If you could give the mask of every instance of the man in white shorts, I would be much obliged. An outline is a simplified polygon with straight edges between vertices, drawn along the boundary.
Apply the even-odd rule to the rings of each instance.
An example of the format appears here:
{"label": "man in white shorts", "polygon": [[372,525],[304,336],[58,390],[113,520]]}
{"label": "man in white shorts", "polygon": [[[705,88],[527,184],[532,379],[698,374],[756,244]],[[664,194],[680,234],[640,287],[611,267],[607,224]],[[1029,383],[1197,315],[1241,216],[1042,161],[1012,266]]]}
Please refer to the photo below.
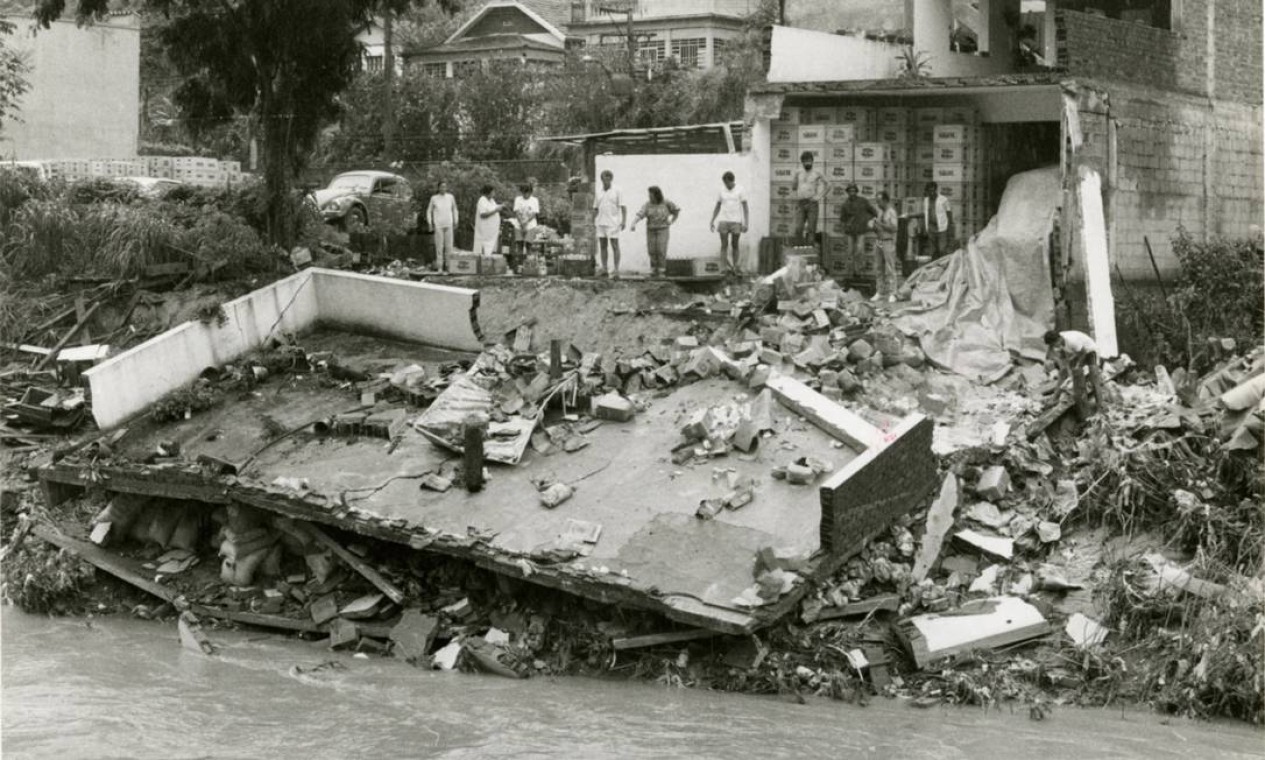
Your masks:
{"label": "man in white shorts", "polygon": [[[620,190],[612,185],[613,173],[606,169],[600,176],[602,186],[595,195],[593,210],[601,263],[601,274],[605,275],[608,271],[615,277],[619,277],[620,253],[618,235],[626,226],[626,210]],[[608,270],[608,246],[613,254],[613,270]]]}

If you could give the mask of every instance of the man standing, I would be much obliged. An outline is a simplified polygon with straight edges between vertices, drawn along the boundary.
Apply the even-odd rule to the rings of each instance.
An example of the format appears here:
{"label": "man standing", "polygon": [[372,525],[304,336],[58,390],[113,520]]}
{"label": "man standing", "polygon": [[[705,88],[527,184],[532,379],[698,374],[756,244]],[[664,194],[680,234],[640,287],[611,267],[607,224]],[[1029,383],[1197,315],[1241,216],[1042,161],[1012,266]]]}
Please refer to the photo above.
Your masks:
{"label": "man standing", "polygon": [[845,189],[846,198],[841,207],[840,214],[849,265],[855,267],[862,261],[865,254],[865,240],[873,228],[872,220],[879,215],[873,204],[867,199],[860,196],[858,186],[850,183]]}
{"label": "man standing", "polygon": [[474,253],[481,256],[496,254],[501,222],[500,213],[504,205],[493,200],[494,187],[488,183],[481,187],[481,195],[476,206],[476,216],[474,228]]}
{"label": "man standing", "polygon": [[[723,187],[716,202],[710,227],[713,232],[719,230],[721,245],[721,256],[731,273],[735,275],[739,274],[739,253],[738,244],[740,235],[748,230],[749,212],[748,203],[744,188],[736,185],[734,173],[727,171],[722,176]],[[729,257],[732,249],[732,261]]]}
{"label": "man standing", "polygon": [[949,231],[952,220],[952,215],[949,200],[938,192],[938,185],[934,182],[928,182],[925,187],[923,202],[923,228],[928,240],[932,259],[937,259],[948,253],[949,237]]}
{"label": "man standing", "polygon": [[526,258],[528,244],[531,238],[529,233],[537,226],[537,219],[540,213],[540,203],[539,198],[533,196],[534,189],[530,183],[525,183],[520,186],[521,195],[514,200],[513,209],[514,216],[516,259],[512,268],[518,274]]}
{"label": "man standing", "polygon": [[877,301],[885,297],[889,303],[896,301],[896,291],[899,274],[897,270],[897,260],[895,240],[898,227],[898,216],[887,192],[880,192],[878,198],[878,215],[869,222],[876,234],[875,247],[876,279],[876,295],[870,300]]}
{"label": "man standing", "polygon": [[797,172],[793,182],[793,188],[797,203],[795,236],[815,245],[816,239],[819,207],[827,192],[826,181],[822,173],[814,167],[814,158],[811,151],[803,151],[801,155],[802,169]]}
{"label": "man standing", "polygon": [[614,274],[618,278],[620,263],[620,251],[618,235],[624,228],[626,223],[626,208],[620,190],[612,185],[613,173],[609,170],[604,170],[600,176],[602,188],[595,194],[593,210],[601,263],[600,274],[605,275],[608,271],[608,247],[613,254]]}
{"label": "man standing", "polygon": [[436,257],[435,266],[438,271],[444,271],[447,259],[453,250],[453,234],[459,218],[455,197],[448,190],[447,181],[440,181],[437,192],[430,198],[426,213],[428,228],[433,235]]}

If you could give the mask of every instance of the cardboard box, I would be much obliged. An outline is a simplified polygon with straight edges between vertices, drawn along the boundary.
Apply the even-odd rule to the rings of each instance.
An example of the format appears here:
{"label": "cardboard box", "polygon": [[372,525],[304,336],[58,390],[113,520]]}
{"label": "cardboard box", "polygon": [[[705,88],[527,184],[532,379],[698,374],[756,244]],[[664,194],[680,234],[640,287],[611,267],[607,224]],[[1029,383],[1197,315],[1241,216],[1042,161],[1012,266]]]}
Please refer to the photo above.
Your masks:
{"label": "cardboard box", "polygon": [[925,107],[914,109],[913,116],[913,123],[915,127],[933,127],[941,123],[945,123],[945,113],[946,109],[939,107]]}
{"label": "cardboard box", "polygon": [[863,162],[885,162],[889,160],[890,153],[887,144],[876,142],[859,142],[854,144],[853,157],[854,162],[858,163]]}
{"label": "cardboard box", "polygon": [[773,122],[771,125],[771,133],[770,137],[773,145],[795,145],[798,135],[798,125],[793,123]]}
{"label": "cardboard box", "polygon": [[902,145],[910,142],[911,134],[907,125],[899,125],[897,126],[881,126],[876,129],[875,134],[875,141],[884,143]]}
{"label": "cardboard box", "polygon": [[932,143],[921,144],[921,143],[916,145],[912,152],[911,163],[918,164],[934,164],[937,152],[936,146]]}
{"label": "cardboard box", "polygon": [[974,143],[978,141],[978,130],[975,126],[960,124],[943,124],[935,127],[933,135],[933,142],[937,144],[949,143],[953,144]]}
{"label": "cardboard box", "polygon": [[771,159],[773,164],[782,163],[798,163],[800,151],[795,143],[787,144],[775,144],[771,146]]}
{"label": "cardboard box", "polygon": [[801,165],[797,163],[773,163],[770,168],[772,182],[776,184],[781,183],[789,184],[793,182],[797,173],[801,169]]}
{"label": "cardboard box", "polygon": [[471,274],[480,274],[480,261],[482,257],[476,254],[468,253],[451,253],[447,258],[448,271],[452,273]]}
{"label": "cardboard box", "polygon": [[496,255],[480,256],[481,260],[479,264],[479,274],[490,275],[506,274],[508,270],[507,260],[503,255],[495,254]]}
{"label": "cardboard box", "polygon": [[793,219],[797,205],[794,201],[782,200],[773,200],[770,205],[770,214],[772,218]]}
{"label": "cardboard box", "polygon": [[693,276],[698,277],[720,277],[724,275],[726,270],[724,261],[718,256],[706,256],[691,259],[692,265]]}
{"label": "cardboard box", "polygon": [[830,236],[841,236],[845,234],[842,219],[836,214],[832,214],[826,221],[826,233]]}
{"label": "cardboard box", "polygon": [[886,173],[887,165],[883,163],[869,162],[858,162],[853,165],[854,175],[855,182],[878,182],[887,179]]}
{"label": "cardboard box", "polygon": [[859,195],[872,200],[876,198],[880,188],[880,183],[876,181],[872,182],[859,181],[855,183],[858,188]]}
{"label": "cardboard box", "polygon": [[982,157],[982,153],[975,146],[962,143],[940,143],[933,146],[934,156],[932,163],[950,164],[948,163],[962,164],[977,163]]}
{"label": "cardboard box", "polygon": [[793,199],[795,195],[794,189],[791,183],[771,183],[771,199],[778,200]]}
{"label": "cardboard box", "polygon": [[950,183],[973,182],[980,178],[980,173],[978,167],[969,164],[947,163],[934,163],[933,168],[933,181],[940,183]]}
{"label": "cardboard box", "polygon": [[919,186],[921,192],[921,186],[927,182],[935,181],[935,175],[934,164],[917,163],[910,166],[909,171],[909,180]]}
{"label": "cardboard box", "polygon": [[910,122],[910,109],[906,108],[892,107],[886,108],[879,108],[876,113],[875,124],[880,129],[887,127],[899,127],[903,128],[908,126]]}
{"label": "cardboard box", "polygon": [[827,167],[824,173],[828,183],[844,183],[853,181],[855,179],[854,166],[851,162],[841,163],[828,162]]}
{"label": "cardboard box", "polygon": [[815,125],[819,125],[834,124],[836,119],[836,107],[811,107],[807,109],[808,117],[806,123]]}
{"label": "cardboard box", "polygon": [[801,118],[803,109],[799,107],[789,106],[783,106],[779,116],[778,121],[787,124],[797,124],[801,123]]}
{"label": "cardboard box", "polygon": [[801,125],[797,129],[797,144],[802,148],[823,146],[825,142],[825,126],[819,125]]}
{"label": "cardboard box", "polygon": [[832,182],[828,183],[827,196],[827,202],[842,201],[846,196],[846,189],[848,185],[852,184],[851,180],[844,182]]}
{"label": "cardboard box", "polygon": [[913,129],[913,139],[916,145],[930,145],[934,143],[935,127],[919,125]]}
{"label": "cardboard box", "polygon": [[979,113],[977,109],[969,106],[944,107],[944,116],[941,123],[948,124],[962,124],[975,126],[979,124]]}
{"label": "cardboard box", "polygon": [[825,151],[825,160],[829,165],[844,164],[851,164],[853,161],[853,146],[849,143],[842,144],[827,144]]}
{"label": "cardboard box", "polygon": [[966,183],[956,182],[946,182],[937,184],[939,193],[949,199],[951,203],[951,208],[956,213],[956,208],[968,199],[968,192],[973,197],[971,189]]}
{"label": "cardboard box", "polygon": [[857,125],[853,123],[846,123],[844,124],[834,124],[828,127],[826,131],[826,140],[827,144],[849,144],[855,142],[857,138]]}
{"label": "cardboard box", "polygon": [[789,237],[795,233],[795,223],[793,219],[779,220],[771,220],[770,231],[772,235],[779,237]]}
{"label": "cardboard box", "polygon": [[796,160],[797,165],[801,163],[803,153],[811,153],[816,168],[820,169],[825,161],[826,152],[826,148],[824,144],[802,144],[798,146],[798,150],[799,156]]}
{"label": "cardboard box", "polygon": [[872,126],[874,121],[874,109],[866,107],[847,106],[837,108],[836,113],[836,124],[855,124],[859,125]]}

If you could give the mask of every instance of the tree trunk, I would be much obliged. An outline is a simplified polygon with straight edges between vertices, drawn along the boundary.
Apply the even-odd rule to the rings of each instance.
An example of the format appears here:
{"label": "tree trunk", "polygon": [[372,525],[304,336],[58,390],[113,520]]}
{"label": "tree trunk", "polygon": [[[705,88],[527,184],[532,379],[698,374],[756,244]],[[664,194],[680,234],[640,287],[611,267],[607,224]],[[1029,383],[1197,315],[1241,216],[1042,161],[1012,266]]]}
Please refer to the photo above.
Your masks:
{"label": "tree trunk", "polygon": [[279,113],[274,92],[266,89],[261,93],[259,117],[262,123],[263,139],[262,148],[266,197],[266,218],[269,242],[288,250],[293,246],[295,237],[294,220],[294,205],[291,198],[292,176],[291,163],[290,126],[285,114]]}

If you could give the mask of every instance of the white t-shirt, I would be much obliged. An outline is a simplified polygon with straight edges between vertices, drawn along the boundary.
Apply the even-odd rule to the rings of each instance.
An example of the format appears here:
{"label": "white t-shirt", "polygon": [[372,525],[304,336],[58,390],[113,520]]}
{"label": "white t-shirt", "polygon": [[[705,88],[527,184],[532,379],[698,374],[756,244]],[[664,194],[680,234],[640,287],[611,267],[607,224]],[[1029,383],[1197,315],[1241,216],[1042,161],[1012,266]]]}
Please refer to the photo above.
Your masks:
{"label": "white t-shirt", "polygon": [[483,214],[494,211],[498,205],[496,201],[485,196],[480,196],[476,206],[476,215],[474,229],[474,243],[475,253],[484,254],[494,253],[501,223],[500,213],[493,213],[485,218]]}
{"label": "white t-shirt", "polygon": [[[950,203],[947,197],[937,194],[935,199],[934,212],[934,231],[944,232],[948,230],[949,223],[948,216],[950,209]],[[932,219],[927,197],[923,197],[923,209],[924,223],[928,231],[932,231],[933,229],[931,225]]]}
{"label": "white t-shirt", "polygon": [[747,201],[745,190],[741,185],[735,184],[732,189],[722,187],[717,199],[720,204],[719,214],[716,218],[717,223],[728,222],[744,223],[742,204]]}
{"label": "white t-shirt", "polygon": [[454,196],[450,193],[436,194],[431,196],[428,208],[428,217],[431,224],[438,228],[455,226],[457,218],[457,209]]}
{"label": "white t-shirt", "polygon": [[1063,352],[1070,356],[1081,356],[1097,351],[1096,344],[1094,340],[1088,335],[1080,331],[1070,330],[1059,333],[1064,343]]}
{"label": "white t-shirt", "polygon": [[513,210],[516,222],[523,227],[525,217],[527,218],[524,229],[533,229],[537,224],[536,218],[540,212],[540,199],[534,196],[529,198],[521,196],[515,198],[513,206]]}
{"label": "white t-shirt", "polygon": [[613,185],[608,189],[604,190],[599,188],[596,193],[593,207],[597,212],[595,225],[616,228],[622,223],[622,217],[620,209],[624,204],[620,190]]}

